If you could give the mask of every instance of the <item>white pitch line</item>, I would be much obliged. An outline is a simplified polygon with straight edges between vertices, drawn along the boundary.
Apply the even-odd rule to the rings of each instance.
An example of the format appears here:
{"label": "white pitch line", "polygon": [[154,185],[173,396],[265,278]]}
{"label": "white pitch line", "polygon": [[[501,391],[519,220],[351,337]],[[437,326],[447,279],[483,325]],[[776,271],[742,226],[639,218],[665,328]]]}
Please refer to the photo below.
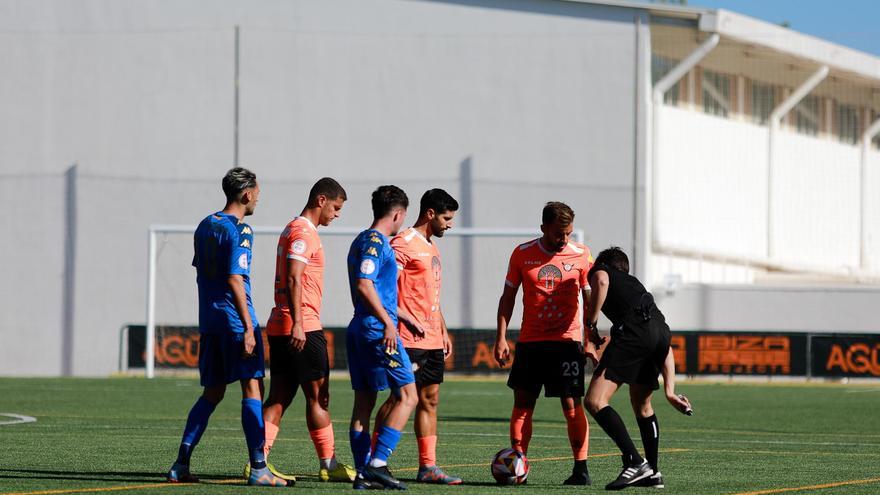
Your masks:
{"label": "white pitch line", "polygon": [[868,388],[870,389],[849,389],[844,392],[849,393],[865,393],[876,392],[880,392],[880,388],[874,389]]}
{"label": "white pitch line", "polygon": [[32,423],[37,421],[37,419],[33,417],[29,416],[10,413],[0,413],[0,416],[10,417],[15,419],[11,421],[0,421],[0,426],[3,426],[19,424]]}

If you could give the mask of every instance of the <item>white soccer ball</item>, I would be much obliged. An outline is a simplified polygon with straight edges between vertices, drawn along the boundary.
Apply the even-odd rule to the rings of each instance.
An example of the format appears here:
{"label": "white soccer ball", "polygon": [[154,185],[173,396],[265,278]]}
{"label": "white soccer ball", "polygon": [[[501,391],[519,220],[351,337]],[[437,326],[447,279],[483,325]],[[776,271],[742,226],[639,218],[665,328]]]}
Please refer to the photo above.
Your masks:
{"label": "white soccer ball", "polygon": [[491,464],[491,474],[500,485],[515,485],[524,483],[527,478],[529,470],[529,465],[526,457],[523,453],[511,448],[505,448],[498,452],[494,457]]}

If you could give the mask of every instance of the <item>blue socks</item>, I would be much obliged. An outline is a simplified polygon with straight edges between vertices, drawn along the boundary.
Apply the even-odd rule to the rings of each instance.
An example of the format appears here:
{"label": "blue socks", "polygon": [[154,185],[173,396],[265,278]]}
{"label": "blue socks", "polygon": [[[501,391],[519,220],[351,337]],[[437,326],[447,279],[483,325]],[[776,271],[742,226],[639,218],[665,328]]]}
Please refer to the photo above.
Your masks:
{"label": "blue socks", "polygon": [[258,399],[242,399],[241,423],[245,434],[252,469],[263,469],[266,465],[264,451],[265,435],[264,424],[262,414],[262,402]]}
{"label": "blue socks", "polygon": [[356,431],[350,428],[349,432],[350,444],[356,469],[360,471],[369,462],[370,458],[371,439],[369,430]]}
{"label": "blue socks", "polygon": [[208,421],[216,406],[203,397],[199,397],[189,413],[185,427],[178,454],[177,463],[185,465],[189,465],[192,452],[195,447],[199,442],[202,435],[207,427]]}
{"label": "blue socks", "polygon": [[387,462],[388,458],[396,447],[400,440],[402,435],[401,431],[385,426],[381,426],[378,431],[377,441],[375,451],[373,454],[373,458],[382,462]]}

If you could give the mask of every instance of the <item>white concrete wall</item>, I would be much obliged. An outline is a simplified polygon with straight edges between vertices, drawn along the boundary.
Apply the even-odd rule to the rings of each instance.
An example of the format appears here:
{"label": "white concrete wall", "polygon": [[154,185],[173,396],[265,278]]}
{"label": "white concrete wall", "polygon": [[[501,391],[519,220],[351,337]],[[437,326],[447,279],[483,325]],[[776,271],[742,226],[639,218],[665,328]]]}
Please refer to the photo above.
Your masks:
{"label": "white concrete wall", "polygon": [[[697,111],[661,106],[658,112],[656,180],[657,184],[657,238],[662,246],[711,254],[768,260],[767,195],[769,130],[765,127],[706,115]],[[771,196],[773,260],[790,265],[859,269],[859,181],[860,151],[858,147],[781,130],[777,135]],[[679,273],[687,283],[744,283],[754,278],[751,270],[692,260],[685,262],[663,254],[654,257],[653,283],[660,283],[668,273]],[[880,196],[880,183],[875,172],[878,152],[872,151],[868,187],[868,260],[877,260],[880,246],[874,239],[880,222],[880,209],[873,198]]]}
{"label": "white concrete wall", "polygon": [[[867,241],[866,262],[868,270],[880,270],[880,197],[875,193],[867,196],[866,241]],[[867,171],[868,190],[872,191],[880,191],[880,153],[875,148],[868,152]]]}
{"label": "white concrete wall", "polygon": [[656,195],[656,230],[660,244],[745,256],[763,256],[766,251],[767,130],[758,126],[710,116],[702,113],[662,105],[657,110],[657,161],[655,165]]}
{"label": "white concrete wall", "polygon": [[[153,2],[0,0],[0,52],[5,76],[0,79],[0,172],[0,187],[15,210],[9,230],[34,234],[4,243],[0,256],[16,263],[0,307],[0,374],[53,375],[63,372],[59,360],[69,357],[73,375],[104,375],[116,369],[119,325],[144,322],[147,225],[159,223],[194,224],[223,205],[218,181],[233,160],[233,106],[234,26],[241,25],[240,159],[260,176],[264,196],[252,224],[281,226],[301,209],[308,187],[322,175],[335,176],[351,196],[340,225],[365,226],[369,221],[368,194],[380,183],[396,183],[407,189],[413,202],[429,187],[444,187],[459,196],[461,162],[471,160],[474,198],[466,204],[475,226],[537,226],[544,201],[569,201],[596,248],[613,243],[632,251],[634,212],[635,10],[540,0],[409,1],[405,0],[262,1],[161,0]],[[166,244],[160,273],[159,322],[190,323],[196,320],[189,239]],[[73,333],[70,349],[62,348],[64,193],[63,172],[73,163],[78,163]],[[506,258],[516,241],[490,248],[474,265],[470,324],[492,326]],[[254,279],[258,314],[264,319],[271,304],[272,242],[260,237]],[[464,280],[455,281],[455,244],[443,240],[447,262],[447,309],[453,326],[466,320],[457,301]],[[336,278],[329,288],[328,324],[343,324],[350,312],[347,290]]]}
{"label": "white concrete wall", "polygon": [[[776,155],[773,195],[774,206],[773,233],[778,258],[790,262],[831,267],[857,267],[859,263],[859,173],[860,151],[858,147],[830,140],[813,138],[782,130],[779,134]],[[880,188],[872,188],[868,196],[880,194]]]}

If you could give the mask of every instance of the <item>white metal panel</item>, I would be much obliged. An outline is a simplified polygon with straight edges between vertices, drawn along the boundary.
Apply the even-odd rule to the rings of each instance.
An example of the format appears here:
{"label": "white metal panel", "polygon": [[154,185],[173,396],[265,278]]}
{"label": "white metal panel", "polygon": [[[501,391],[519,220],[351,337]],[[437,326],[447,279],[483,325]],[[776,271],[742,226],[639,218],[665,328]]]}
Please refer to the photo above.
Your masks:
{"label": "white metal panel", "polygon": [[658,196],[656,200],[662,204],[656,226],[659,243],[670,246],[685,246],[695,249],[746,256],[762,256],[765,248],[766,174],[767,136],[766,128],[710,116],[696,112],[661,105],[656,110],[658,114],[657,167],[663,169],[657,186]]}

